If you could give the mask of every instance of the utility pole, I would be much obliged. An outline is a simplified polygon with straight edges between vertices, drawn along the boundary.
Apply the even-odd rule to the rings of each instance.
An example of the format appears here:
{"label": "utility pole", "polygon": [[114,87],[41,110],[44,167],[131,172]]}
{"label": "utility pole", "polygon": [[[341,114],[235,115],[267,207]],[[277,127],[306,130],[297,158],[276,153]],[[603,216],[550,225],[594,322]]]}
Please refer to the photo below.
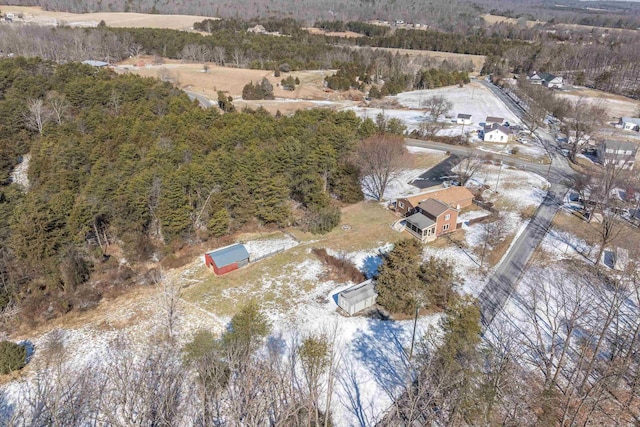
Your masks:
{"label": "utility pole", "polygon": [[503,163],[503,157],[501,157],[500,164],[500,166],[496,183],[496,186],[494,191],[497,193],[498,191],[499,182],[501,173],[501,171]]}
{"label": "utility pole", "polygon": [[417,324],[418,314],[420,305],[417,301],[416,305],[414,321],[412,336],[412,339],[409,354],[409,361],[411,361],[414,347]]}

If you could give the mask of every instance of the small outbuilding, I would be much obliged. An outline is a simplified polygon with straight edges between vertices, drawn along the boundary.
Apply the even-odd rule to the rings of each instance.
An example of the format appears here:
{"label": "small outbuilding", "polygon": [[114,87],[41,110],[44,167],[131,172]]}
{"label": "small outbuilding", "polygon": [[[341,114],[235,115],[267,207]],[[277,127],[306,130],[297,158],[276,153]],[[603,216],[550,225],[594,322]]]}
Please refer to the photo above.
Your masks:
{"label": "small outbuilding", "polygon": [[338,294],[338,306],[350,315],[357,313],[375,305],[377,296],[375,289],[375,285],[371,279],[366,281],[345,290],[344,290]]}
{"label": "small outbuilding", "polygon": [[466,125],[470,125],[472,122],[472,115],[470,114],[459,113],[457,116],[456,121],[457,124]]}
{"label": "small outbuilding", "polygon": [[205,262],[206,266],[212,269],[216,275],[222,275],[247,265],[250,257],[246,247],[242,244],[234,244],[229,246],[217,249],[213,251],[205,253]]}

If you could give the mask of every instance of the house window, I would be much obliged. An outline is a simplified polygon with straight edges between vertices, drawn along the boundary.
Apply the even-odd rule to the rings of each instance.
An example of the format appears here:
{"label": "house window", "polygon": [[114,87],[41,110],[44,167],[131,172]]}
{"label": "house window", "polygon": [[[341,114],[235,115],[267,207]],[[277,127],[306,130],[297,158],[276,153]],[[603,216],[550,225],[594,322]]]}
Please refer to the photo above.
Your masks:
{"label": "house window", "polygon": [[500,137],[501,142],[503,140],[504,138],[504,137],[502,134]]}
{"label": "house window", "polygon": [[450,219],[451,215],[450,214],[446,214],[448,215],[445,215],[445,221],[451,220]]}
{"label": "house window", "polygon": [[398,206],[401,208],[404,208],[404,203],[402,202],[398,202]]}
{"label": "house window", "polygon": [[449,224],[444,224],[443,227],[443,231],[445,231],[449,230]]}

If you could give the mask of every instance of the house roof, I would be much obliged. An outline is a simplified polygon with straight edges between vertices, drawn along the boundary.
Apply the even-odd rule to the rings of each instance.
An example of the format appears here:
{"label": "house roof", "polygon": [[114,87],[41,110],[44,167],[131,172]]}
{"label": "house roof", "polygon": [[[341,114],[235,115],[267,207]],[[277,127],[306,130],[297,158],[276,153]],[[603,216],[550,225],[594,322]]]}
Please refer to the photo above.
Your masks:
{"label": "house roof", "polygon": [[633,123],[640,126],[640,118],[624,117],[622,117],[621,120],[624,123]]}
{"label": "house roof", "polygon": [[409,222],[421,230],[427,229],[437,224],[431,219],[421,213],[418,212],[406,218],[406,221]]}
{"label": "house roof", "polygon": [[529,79],[538,79],[543,80],[549,82],[558,77],[550,73],[544,72],[534,72],[529,75]]}
{"label": "house roof", "polygon": [[459,113],[457,116],[457,118],[462,119],[471,119],[472,115],[470,114]]}
{"label": "house roof", "polygon": [[84,60],[86,61],[82,61],[82,63],[88,65],[96,67],[104,67],[110,65],[106,62],[93,60]]}
{"label": "house roof", "polygon": [[357,303],[376,295],[374,282],[370,279],[366,281],[356,285],[352,287],[342,291],[339,295],[340,295],[351,304]]}
{"label": "house roof", "polygon": [[221,267],[229,265],[249,258],[249,254],[246,248],[243,244],[235,244],[229,246],[218,249],[207,253],[213,260],[217,267]]}
{"label": "house roof", "polygon": [[457,186],[452,186],[445,189],[433,190],[407,197],[404,199],[414,207],[418,205],[421,202],[430,198],[439,200],[451,206],[456,206],[464,201],[468,199],[473,199],[473,193],[465,187]]}
{"label": "house roof", "polygon": [[504,122],[504,118],[500,117],[487,116],[486,120],[484,121],[487,123],[497,123],[502,124],[500,123]]}
{"label": "house roof", "polygon": [[507,135],[509,135],[513,133],[513,131],[507,127],[501,125],[497,123],[493,123],[493,124],[489,126],[485,126],[484,129],[485,134],[491,132],[498,130]]}
{"label": "house roof", "polygon": [[418,206],[427,213],[432,216],[436,218],[451,208],[451,207],[444,202],[431,198],[424,201],[420,202]]}
{"label": "house roof", "polygon": [[612,149],[618,151],[631,151],[635,154],[637,151],[638,146],[634,143],[629,141],[617,140],[608,139],[603,142],[605,149]]}

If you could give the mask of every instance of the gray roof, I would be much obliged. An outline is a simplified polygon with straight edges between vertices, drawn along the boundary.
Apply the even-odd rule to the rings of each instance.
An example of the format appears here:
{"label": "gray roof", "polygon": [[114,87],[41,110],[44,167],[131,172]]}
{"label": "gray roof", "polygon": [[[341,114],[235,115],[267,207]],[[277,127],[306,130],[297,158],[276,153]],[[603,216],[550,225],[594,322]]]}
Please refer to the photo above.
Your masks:
{"label": "gray roof", "polygon": [[534,72],[529,76],[530,80],[531,78],[535,78],[536,76],[542,80],[549,82],[558,77],[550,73],[544,72]]}
{"label": "gray roof", "polygon": [[450,206],[443,202],[436,199],[430,198],[419,203],[418,207],[428,214],[436,218],[445,212],[450,209]]}
{"label": "gray roof", "polygon": [[618,151],[631,151],[635,153],[637,150],[637,145],[634,143],[629,141],[617,140],[608,139],[604,141],[605,149],[612,149]]}
{"label": "gray roof", "polygon": [[423,214],[418,212],[406,218],[406,222],[408,222],[412,224],[420,230],[424,230],[429,228],[435,225],[435,221],[434,221]]}
{"label": "gray roof", "polygon": [[217,267],[222,267],[241,261],[249,259],[249,254],[246,248],[243,244],[236,244],[229,246],[212,251],[207,253],[213,260]]}
{"label": "gray roof", "polygon": [[500,117],[487,116],[486,120],[484,121],[487,123],[500,123],[504,122],[504,118]]}
{"label": "gray roof", "polygon": [[104,67],[110,65],[106,62],[93,60],[86,60],[82,62],[84,64],[96,67]]}
{"label": "gray roof", "polygon": [[485,134],[486,133],[496,130],[499,130],[504,133],[508,135],[512,134],[514,132],[509,128],[501,125],[497,123],[493,123],[493,124],[489,126],[485,125],[484,130]]}
{"label": "gray roof", "polygon": [[347,289],[342,291],[339,295],[351,304],[354,304],[376,295],[375,288],[373,281],[370,279],[366,281]]}
{"label": "gray roof", "polygon": [[457,116],[457,118],[465,119],[469,119],[473,116],[471,114],[467,114],[459,113]]}
{"label": "gray roof", "polygon": [[633,123],[640,126],[640,118],[624,117],[622,117],[621,120],[624,123]]}

